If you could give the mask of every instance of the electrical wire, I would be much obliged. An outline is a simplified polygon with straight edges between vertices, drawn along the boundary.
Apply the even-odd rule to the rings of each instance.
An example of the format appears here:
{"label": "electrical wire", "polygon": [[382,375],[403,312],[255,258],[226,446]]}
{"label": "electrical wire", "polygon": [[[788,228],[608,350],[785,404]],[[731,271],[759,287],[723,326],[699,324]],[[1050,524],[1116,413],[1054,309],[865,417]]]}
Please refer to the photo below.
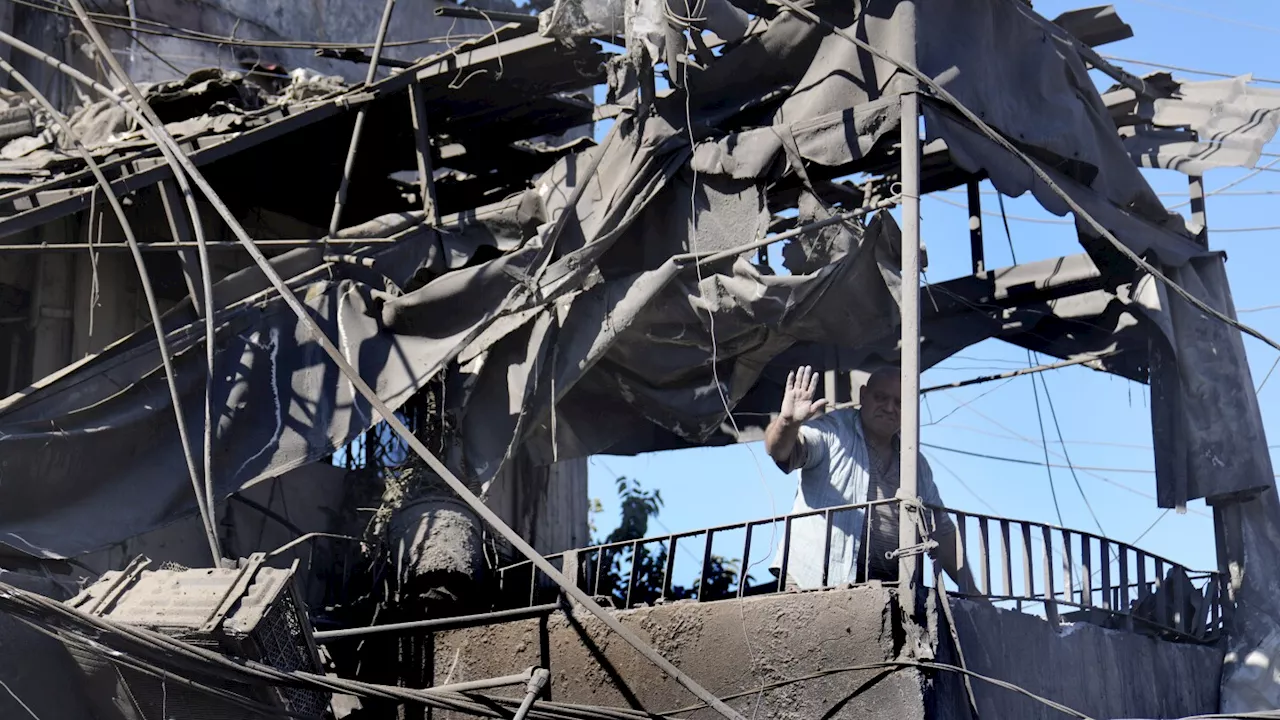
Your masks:
{"label": "electrical wire", "polygon": [[[417,437],[368,384],[328,336],[254,242],[234,214],[191,160],[179,151],[177,160],[261,270],[277,293],[304,326],[316,343],[390,427],[469,507],[540,570],[609,629],[687,690],[730,720],[741,720],[741,715],[727,706],[596,603],[548,561],[480,499]],[[147,116],[147,125],[159,141],[176,150],[179,146],[147,103],[140,90],[110,53],[108,45],[78,0],[68,0],[94,44],[102,53],[112,72]],[[463,338],[457,346],[459,350],[480,333],[479,327]],[[552,234],[539,255],[549,254],[557,238]],[[553,231],[564,226],[561,222],[553,227]],[[572,213],[561,213],[561,221]]]}
{"label": "electrical wire", "polygon": [[1072,478],[1089,513],[1098,528],[1101,535],[1106,536],[1107,534],[1092,506],[1080,482],[1074,466],[1067,452],[1061,428],[1047,383],[1047,379],[1041,374],[1039,378],[1044,391],[1047,403],[1049,407],[1052,420],[1061,445],[1062,444],[1065,461],[1070,471]]}
{"label": "electrical wire", "polygon": [[1277,356],[1271,367],[1255,391],[1255,396],[1259,395],[1278,366],[1280,366],[1280,356]]}
{"label": "electrical wire", "polygon": [[[382,685],[299,671],[286,671],[251,660],[232,658],[149,629],[121,624],[85,613],[42,596],[0,583],[0,610],[61,641],[102,656],[110,662],[125,665],[252,709],[263,710],[263,706],[256,701],[191,678],[191,674],[255,685],[264,684],[413,702],[436,708],[461,711],[489,717],[506,717],[505,713],[518,706],[520,699],[428,688],[421,690]],[[915,668],[961,674],[1025,696],[1065,714],[1085,720],[1092,720],[1083,714],[1012,683],[944,663],[908,660],[888,660],[879,662],[825,669],[765,684],[758,690],[750,690],[718,698],[719,703],[835,675],[869,670]],[[630,720],[634,718],[669,718],[707,708],[706,702],[658,713],[620,708],[609,708],[545,701],[529,717],[553,720]],[[298,716],[292,712],[273,710],[272,715]]]}
{"label": "electrical wire", "polygon": [[1130,0],[1130,1],[1162,9],[1233,25],[1276,34],[1280,34],[1280,28],[1235,19],[1198,10],[1179,5],[1153,0]]}
{"label": "electrical wire", "polygon": [[[1004,219],[1034,224],[1068,226],[1076,224],[1071,220],[1052,218],[1040,218],[1018,215],[1009,215]],[[1280,226],[1257,226],[1253,227],[1223,228],[1210,227],[1210,231],[1215,234],[1220,233],[1244,233],[1271,232],[1280,230]],[[964,204],[931,194],[926,196],[932,200],[962,209],[968,209]],[[983,216],[1000,217],[1000,214],[993,211],[981,210]],[[1171,206],[1170,209],[1185,206],[1190,202]],[[1211,193],[1206,193],[1207,198]]]}
{"label": "electrical wire", "polygon": [[28,79],[1,57],[0,70],[24,88],[39,105],[53,118],[91,172],[104,193],[131,250],[156,338],[184,457],[196,497],[196,501],[214,564],[221,562],[222,552],[213,519],[214,508],[207,506],[201,477],[196,467],[173,364],[173,359],[165,333],[151,280],[134,232],[119,200],[92,154],[79,140],[67,120],[43,94]]}
{"label": "electrical wire", "polygon": [[[1100,55],[1107,60],[1128,63],[1168,70],[1229,79],[1236,79],[1244,74],[1233,74],[1178,66],[1128,58],[1124,58],[1108,55]],[[1266,84],[1280,84],[1280,80],[1253,77],[1251,81]]]}
{"label": "electrical wire", "polygon": [[946,452],[964,455],[977,458],[1038,467],[1048,467],[1058,469],[1076,468],[1082,471],[1121,473],[1148,475],[1155,475],[1155,470],[1136,468],[1104,467],[1065,464],[1048,461],[1032,460],[992,454],[939,445],[922,443],[923,446]]}
{"label": "electrical wire", "polygon": [[[1117,481],[1111,478],[1098,474],[1093,468],[1076,465],[1077,470],[1089,476],[1143,498],[1153,501],[1158,501],[1154,495]],[[975,408],[969,407],[970,411],[1009,433],[1019,440],[1035,447],[1040,447],[1035,441],[1020,435]],[[1206,513],[1191,508],[1188,512],[1205,517],[1209,517]],[[1103,472],[1125,471],[1119,469],[1098,469]],[[1140,471],[1146,474],[1154,474],[1154,471]],[[1059,453],[1052,453],[1061,457]]]}
{"label": "electrical wire", "polygon": [[[290,40],[249,40],[226,36],[220,36],[138,17],[136,31],[140,33],[202,43],[243,47],[309,50],[313,49],[354,50],[373,48],[373,42],[333,42]],[[480,39],[484,34],[452,34],[448,36],[437,36],[407,40],[386,41],[383,47],[400,47],[443,43],[450,39]],[[39,0],[9,0],[15,4],[74,19],[76,15],[60,5],[45,4]],[[88,13],[98,20],[99,24],[119,30],[132,31],[127,17],[108,13]]]}
{"label": "electrical wire", "polygon": [[1280,304],[1272,304],[1274,305],[1269,305],[1251,308],[1236,310],[1237,314],[1253,313],[1278,309],[1280,309]]}
{"label": "electrical wire", "polygon": [[[1052,473],[1053,467],[1050,462],[1048,444],[1044,426],[1043,415],[1040,404],[1038,387],[1034,375],[1030,378],[1032,382],[1036,413],[1045,459],[1043,464],[1047,474],[1052,501],[1059,526],[1065,526],[1056,490],[1056,484]],[[1030,350],[1027,354],[1029,366],[1034,366]]]}
{"label": "electrical wire", "polygon": [[872,55],[899,68],[929,89],[935,97],[943,101],[1002,149],[1017,158],[1032,171],[1033,175],[1063,200],[1081,222],[1087,225],[1134,265],[1165,285],[1172,292],[1203,313],[1227,325],[1258,339],[1280,351],[1280,343],[1211,307],[1181,286],[1122,242],[1077,202],[1038,164],[1026,153],[1018,148],[932,78],[917,68],[854,36],[791,0],[777,0],[795,14],[842,38]]}

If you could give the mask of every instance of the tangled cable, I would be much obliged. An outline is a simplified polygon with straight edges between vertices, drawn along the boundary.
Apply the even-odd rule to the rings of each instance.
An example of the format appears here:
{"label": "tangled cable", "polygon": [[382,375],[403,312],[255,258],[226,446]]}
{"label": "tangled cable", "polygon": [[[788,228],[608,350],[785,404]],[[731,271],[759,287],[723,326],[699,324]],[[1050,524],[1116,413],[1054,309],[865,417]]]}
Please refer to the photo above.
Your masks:
{"label": "tangled cable", "polygon": [[[285,671],[251,660],[229,657],[144,628],[126,625],[80,611],[38,594],[0,583],[0,610],[71,647],[104,656],[108,661],[258,712],[312,720],[309,716],[266,706],[259,701],[210,684],[217,681],[306,689],[378,699],[418,703],[437,709],[464,712],[483,717],[508,717],[521,700],[480,693],[466,693],[388,686],[300,671]],[[723,697],[726,701],[838,674],[876,670],[916,668],[961,674],[1023,695],[1080,720],[1093,720],[1088,716],[1008,682],[943,663],[901,659],[832,668],[774,682],[744,692]],[[708,706],[702,703],[662,712],[540,701],[528,716],[545,720],[640,720],[676,717]]]}

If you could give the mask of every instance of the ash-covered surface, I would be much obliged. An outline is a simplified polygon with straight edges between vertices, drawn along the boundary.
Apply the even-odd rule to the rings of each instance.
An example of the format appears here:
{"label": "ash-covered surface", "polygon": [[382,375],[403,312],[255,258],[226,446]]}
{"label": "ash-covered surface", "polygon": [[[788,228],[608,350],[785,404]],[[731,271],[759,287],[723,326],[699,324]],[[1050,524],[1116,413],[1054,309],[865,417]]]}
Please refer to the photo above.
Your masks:
{"label": "ash-covered surface", "polygon": [[[915,670],[840,672],[759,692],[761,686],[845,667],[891,659],[902,638],[895,638],[893,615],[897,607],[894,593],[882,588],[856,588],[851,590],[781,595],[701,604],[690,601],[617,613],[618,618],[672,662],[719,697],[743,694],[728,703],[748,717],[803,720],[818,718],[890,718],[902,720],[925,717],[921,677]],[[554,614],[546,625],[552,700],[667,712],[695,704],[696,699],[581,609],[571,617]],[[435,683],[456,682],[512,673],[542,663],[539,621],[534,620],[438,634],[436,638]],[[719,717],[704,709],[686,716],[692,718]]]}

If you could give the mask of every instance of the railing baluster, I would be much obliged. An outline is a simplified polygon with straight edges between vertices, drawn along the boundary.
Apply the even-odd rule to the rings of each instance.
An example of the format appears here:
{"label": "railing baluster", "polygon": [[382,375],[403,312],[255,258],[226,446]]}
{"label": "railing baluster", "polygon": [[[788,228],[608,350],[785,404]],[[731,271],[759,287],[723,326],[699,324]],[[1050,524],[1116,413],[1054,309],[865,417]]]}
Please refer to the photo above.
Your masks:
{"label": "railing baluster", "polygon": [[741,570],[739,577],[738,597],[743,597],[747,588],[748,574],[750,567],[750,554],[754,524],[749,522],[745,528],[744,548],[742,553]]}
{"label": "railing baluster", "polygon": [[668,542],[667,555],[664,570],[663,585],[661,593],[661,599],[666,600],[671,590],[671,586],[674,570],[678,540],[677,536],[671,535]]}
{"label": "railing baluster", "polygon": [[1092,551],[1092,541],[1091,536],[1081,533],[1081,558],[1082,562],[1081,585],[1081,606],[1086,607],[1093,606],[1092,595],[1092,574],[1093,570]]}
{"label": "railing baluster", "polygon": [[625,608],[630,608],[632,605],[632,600],[633,590],[637,579],[639,568],[639,553],[640,541],[636,540],[631,543],[632,552],[631,565],[625,598]]}
{"label": "railing baluster", "polygon": [[987,517],[981,517],[979,520],[979,530],[980,534],[979,541],[980,562],[982,581],[982,591],[984,595],[989,596],[992,594],[992,577],[989,547],[989,527]]}
{"label": "railing baluster", "polygon": [[1100,560],[1102,564],[1101,569],[1102,573],[1101,578],[1102,586],[1101,590],[1102,606],[1105,610],[1111,610],[1114,606],[1112,599],[1111,566],[1111,555],[1110,542],[1103,538],[1100,542],[1101,551]]}
{"label": "railing baluster", "polygon": [[1147,576],[1147,557],[1145,553],[1135,548],[1138,583],[1138,601],[1139,605],[1145,602],[1150,593]]}
{"label": "railing baluster", "polygon": [[596,552],[597,557],[595,579],[594,596],[598,597],[600,593],[600,584],[602,576],[602,566],[604,555],[604,548],[598,548]]}
{"label": "railing baluster", "polygon": [[1173,599],[1173,614],[1172,621],[1176,629],[1187,634],[1194,632],[1193,618],[1187,616],[1186,588],[1182,580],[1190,580],[1186,577],[1187,569],[1181,566],[1182,576],[1174,584],[1172,589]]}
{"label": "railing baluster", "polygon": [[1002,558],[1002,574],[1004,593],[1006,597],[1013,597],[1010,539],[1010,521],[1001,519],[1000,521]]}
{"label": "railing baluster", "polygon": [[1125,618],[1125,627],[1128,631],[1133,632],[1133,620],[1131,612],[1130,600],[1129,551],[1129,546],[1120,543],[1119,553],[1120,592],[1116,610],[1123,613]]}
{"label": "railing baluster", "polygon": [[1071,538],[1071,533],[1067,530],[1063,529],[1061,533],[1063,544],[1063,581],[1064,599],[1068,602],[1074,601],[1074,567],[1073,552]]}
{"label": "railing baluster", "polygon": [[[968,516],[961,512],[956,512],[954,517],[957,530],[956,567],[962,570],[969,568],[967,557],[967,524]],[[972,571],[969,576],[973,576]],[[936,565],[940,564],[935,562]]]}
{"label": "railing baluster", "polygon": [[[1035,598],[1033,567],[1033,553],[1031,539],[1031,526],[1023,521],[1021,525],[1023,544],[1022,552],[1024,560],[1024,597],[1029,600]],[[1049,584],[1046,588],[1046,593],[1051,596],[1054,589]],[[1052,576],[1046,575],[1046,580]]]}
{"label": "railing baluster", "polygon": [[1154,579],[1156,599],[1156,621],[1159,626],[1167,628],[1170,627],[1170,622],[1168,610],[1169,602],[1169,598],[1165,588],[1165,573],[1164,564],[1161,559],[1157,558],[1154,560],[1155,570],[1155,579]]}
{"label": "railing baluster", "polygon": [[697,598],[698,602],[704,602],[707,590],[707,578],[710,574],[713,554],[713,541],[714,531],[708,530],[705,535],[705,544]]}
{"label": "railing baluster", "polygon": [[824,547],[821,585],[825,588],[829,585],[829,570],[831,553],[832,535],[832,519],[831,510],[827,509],[824,514],[825,529],[824,536]]}
{"label": "railing baluster", "polygon": [[789,555],[791,539],[792,519],[788,516],[784,521],[784,532],[782,553],[782,557],[780,561],[779,576],[777,582],[777,591],[782,592],[785,588],[789,562]]}
{"label": "railing baluster", "polygon": [[[1052,627],[1056,628],[1061,624],[1057,604],[1054,595],[1053,562],[1052,553],[1052,529],[1047,526],[1042,526],[1044,546],[1044,599],[1046,618]],[[1030,528],[1024,525],[1027,552],[1030,553]],[[1070,602],[1071,596],[1069,588],[1066,599]],[[1028,573],[1031,565],[1028,561]]]}

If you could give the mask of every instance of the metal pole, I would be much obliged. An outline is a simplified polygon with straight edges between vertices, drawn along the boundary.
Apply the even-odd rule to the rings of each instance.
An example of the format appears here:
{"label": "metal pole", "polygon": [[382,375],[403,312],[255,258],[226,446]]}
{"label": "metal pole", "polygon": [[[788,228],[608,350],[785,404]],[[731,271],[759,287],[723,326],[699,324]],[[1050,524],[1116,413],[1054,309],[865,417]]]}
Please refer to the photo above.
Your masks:
{"label": "metal pole", "polygon": [[420,81],[415,78],[410,87],[411,116],[415,133],[417,162],[419,177],[420,194],[423,205],[424,217],[435,227],[440,227],[440,216],[435,184],[431,142],[428,127],[425,92]]}
{"label": "metal pole", "polygon": [[[357,114],[340,184],[336,197],[329,229],[329,237],[335,236],[339,230],[343,211],[346,202],[351,177],[358,151],[368,106],[363,104]],[[395,0],[386,0],[383,13],[370,62],[365,84],[370,85],[375,81],[376,75],[385,37],[389,27]]]}
{"label": "metal pole", "polygon": [[[188,156],[175,151],[175,159],[200,189],[273,286],[321,348],[381,417],[409,446],[475,512],[562,589],[565,593],[651,662],[722,716],[730,720],[746,719],[678,668],[579,588],[541,555],[477,496],[409,429],[368,384],[340,351],[258,248],[238,220]],[[147,116],[145,124],[160,142],[175,150],[179,147],[137,87],[123,70],[79,0],[67,0],[113,73]],[[585,185],[585,181],[576,191],[569,204],[575,204]],[[562,213],[560,223],[566,222],[567,212]],[[551,230],[557,233],[562,223]]]}
{"label": "metal pole", "polygon": [[[918,497],[917,483],[919,442],[920,298],[920,185],[919,98],[915,86],[901,96],[901,168],[900,173],[902,188],[901,376],[900,492],[902,496],[914,499]],[[912,547],[918,543],[917,528],[913,517],[914,509],[902,504],[899,513],[899,548]],[[899,580],[905,596],[914,586],[919,557],[912,552],[899,557]],[[912,2],[904,2],[899,7],[913,13],[914,9]]]}
{"label": "metal pole", "polygon": [[318,641],[322,641],[392,632],[425,631],[438,632],[543,617],[563,608],[557,603],[471,615],[413,621],[325,631],[315,631],[314,638]]}
{"label": "metal pole", "polygon": [[1198,224],[1201,229],[1195,240],[1204,247],[1208,248],[1208,236],[1205,189],[1202,175],[1190,175],[1189,180],[1190,208],[1193,222]]}
{"label": "metal pole", "polygon": [[982,274],[985,270],[985,264],[981,210],[980,181],[975,177],[968,182],[967,187],[969,214],[969,225],[972,263],[974,275]]}

